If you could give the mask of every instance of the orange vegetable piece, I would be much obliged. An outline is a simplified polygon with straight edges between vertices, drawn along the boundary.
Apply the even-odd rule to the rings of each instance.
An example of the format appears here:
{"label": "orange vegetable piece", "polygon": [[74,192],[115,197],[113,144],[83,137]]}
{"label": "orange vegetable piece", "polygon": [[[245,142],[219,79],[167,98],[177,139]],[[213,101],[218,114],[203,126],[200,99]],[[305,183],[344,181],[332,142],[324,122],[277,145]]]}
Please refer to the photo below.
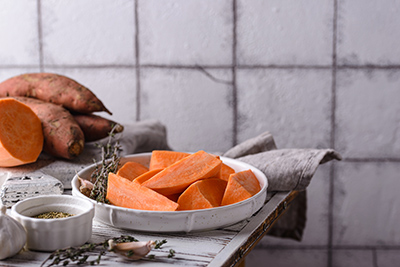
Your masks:
{"label": "orange vegetable piece", "polygon": [[177,202],[179,206],[178,210],[191,210],[212,208],[220,206],[225,190],[227,182],[221,179],[217,178],[208,178],[210,179],[200,180],[190,185],[180,196]]}
{"label": "orange vegetable piece", "polygon": [[201,150],[184,158],[176,162],[163,170],[142,184],[142,185],[154,190],[164,195],[170,195],[183,192],[189,185],[198,180],[218,176],[221,168],[221,160],[213,155],[212,155]]}
{"label": "orange vegetable piece", "polygon": [[163,169],[169,166],[185,157],[189,156],[190,154],[189,153],[173,151],[163,150],[153,150],[152,153],[149,166],[149,170],[158,169]]}
{"label": "orange vegetable piece", "polygon": [[228,181],[230,174],[231,174],[235,173],[235,170],[229,166],[223,163],[222,163],[220,175],[220,179],[227,181]]}
{"label": "orange vegetable piece", "polygon": [[163,170],[161,169],[152,169],[154,170],[150,170],[140,175],[133,180],[133,182],[139,182],[137,183],[141,184],[146,181],[153,177],[153,176]]}
{"label": "orange vegetable piece", "polygon": [[141,186],[139,183],[129,181],[129,180],[121,176],[117,175],[113,173],[109,173],[108,179],[107,194],[106,198],[110,201],[110,203],[116,206],[141,210],[162,211],[174,211],[178,208],[178,204],[170,200],[166,197],[146,187]]}
{"label": "orange vegetable piece", "polygon": [[246,199],[251,197],[260,191],[261,189],[259,182],[257,178],[251,170],[246,170],[244,171],[238,172],[230,175],[226,189],[222,200],[221,205],[227,205],[242,201]]}
{"label": "orange vegetable piece", "polygon": [[42,150],[44,141],[43,131],[41,122],[37,115],[26,105],[12,98],[4,98],[0,100],[0,167],[10,167],[35,162],[39,156]]}
{"label": "orange vegetable piece", "polygon": [[148,172],[148,168],[145,166],[139,163],[135,162],[131,161],[133,162],[127,162],[117,171],[117,175],[124,177],[131,181],[138,177],[139,176],[147,172]]}

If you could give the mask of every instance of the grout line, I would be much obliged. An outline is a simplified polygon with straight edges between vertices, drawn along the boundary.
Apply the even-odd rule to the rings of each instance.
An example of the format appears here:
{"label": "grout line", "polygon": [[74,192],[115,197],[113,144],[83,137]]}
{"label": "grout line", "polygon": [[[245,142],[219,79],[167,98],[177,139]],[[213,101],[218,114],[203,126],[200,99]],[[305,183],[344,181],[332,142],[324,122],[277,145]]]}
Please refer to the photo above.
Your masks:
{"label": "grout line", "polygon": [[42,20],[42,15],[41,4],[41,0],[37,0],[37,13],[38,19],[37,23],[38,29],[38,34],[39,58],[39,66],[40,72],[43,72],[44,70],[43,57],[43,43]]}
{"label": "grout line", "polygon": [[[132,64],[99,64],[77,65],[61,65],[44,64],[41,58],[41,64],[43,67],[54,68],[121,68],[134,68],[138,67],[143,68],[176,69],[198,69],[198,65],[179,65],[157,64],[138,64],[140,65]],[[295,69],[316,70],[328,70],[332,69],[332,66],[312,65],[236,65],[237,66],[229,65],[202,65],[203,68],[212,69],[231,69],[234,67],[237,69],[276,69],[291,70]],[[345,70],[349,69],[360,70],[368,70],[372,69],[385,70],[400,70],[400,65],[360,65],[356,66],[346,65],[337,65],[335,69],[338,70]],[[14,68],[37,67],[36,65],[0,65],[0,69],[7,68]],[[41,46],[41,51],[43,48]]]}
{"label": "grout line", "polygon": [[238,141],[238,97],[237,78],[237,74],[236,69],[237,71],[237,0],[234,0],[233,3],[232,7],[233,15],[233,35],[232,58],[232,98],[233,120],[233,128],[232,147],[236,145]]}
{"label": "grout line", "polygon": [[[337,17],[338,5],[337,0],[333,0],[333,13],[332,46],[332,84],[331,91],[332,95],[331,118],[331,128],[330,145],[332,149],[335,149],[336,125],[336,93],[337,83],[336,84],[337,73]],[[327,266],[329,267],[333,266],[333,226],[334,220],[333,216],[334,204],[334,194],[335,192],[334,187],[335,169],[335,165],[333,162],[330,166],[329,175],[329,195],[328,218],[328,245]]]}
{"label": "grout line", "polygon": [[134,6],[135,26],[135,48],[136,70],[136,121],[140,121],[141,115],[141,86],[140,71],[139,40],[139,23],[138,0],[134,0]]}

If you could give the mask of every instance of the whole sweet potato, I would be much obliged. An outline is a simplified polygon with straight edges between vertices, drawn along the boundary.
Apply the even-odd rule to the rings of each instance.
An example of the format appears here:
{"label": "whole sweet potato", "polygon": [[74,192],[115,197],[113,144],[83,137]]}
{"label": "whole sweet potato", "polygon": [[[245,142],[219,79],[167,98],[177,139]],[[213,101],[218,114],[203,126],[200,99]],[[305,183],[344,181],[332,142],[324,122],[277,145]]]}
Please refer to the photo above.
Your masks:
{"label": "whole sweet potato", "polygon": [[51,155],[67,159],[72,159],[81,154],[84,148],[85,139],[82,131],[70,112],[61,106],[55,104],[32,98],[24,97],[12,97],[30,107],[32,110],[38,117],[42,123],[44,139],[44,143],[43,150]]}
{"label": "whole sweet potato", "polygon": [[114,133],[119,133],[123,131],[124,127],[120,124],[113,121],[94,114],[73,114],[74,118],[84,133],[85,139],[86,142],[96,141],[107,137],[115,126]]}
{"label": "whole sweet potato", "polygon": [[29,97],[38,99],[60,105],[71,111],[83,113],[90,113],[100,111],[105,111],[110,114],[112,114],[95,95],[93,92],[73,79],[58,74],[50,73],[27,73],[10,78],[0,83],[0,97],[17,96]]}

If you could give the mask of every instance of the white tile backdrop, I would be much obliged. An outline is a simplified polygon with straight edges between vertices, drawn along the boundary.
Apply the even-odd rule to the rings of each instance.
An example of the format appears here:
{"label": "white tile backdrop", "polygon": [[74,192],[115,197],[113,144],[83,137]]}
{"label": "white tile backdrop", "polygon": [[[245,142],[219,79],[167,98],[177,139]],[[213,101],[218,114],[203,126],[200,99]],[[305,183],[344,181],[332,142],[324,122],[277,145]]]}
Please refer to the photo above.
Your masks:
{"label": "white tile backdrop", "polygon": [[279,148],[334,148],[344,156],[344,161],[321,165],[308,189],[308,221],[302,242],[265,237],[247,258],[247,266],[395,266],[399,263],[400,241],[400,199],[398,193],[400,175],[400,1],[394,0],[286,0],[115,0],[0,0],[0,81],[21,73],[42,71],[64,74],[89,87],[114,114],[111,118],[122,123],[156,118],[167,126],[170,145],[177,150],[204,150],[225,151],[233,145],[266,131],[271,131]]}

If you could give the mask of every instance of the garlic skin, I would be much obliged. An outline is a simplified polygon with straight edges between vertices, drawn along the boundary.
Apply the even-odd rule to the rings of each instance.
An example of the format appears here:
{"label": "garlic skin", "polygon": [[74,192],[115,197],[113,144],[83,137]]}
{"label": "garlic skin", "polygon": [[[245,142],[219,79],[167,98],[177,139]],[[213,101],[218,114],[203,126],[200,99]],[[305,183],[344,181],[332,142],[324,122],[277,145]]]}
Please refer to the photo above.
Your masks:
{"label": "garlic skin", "polygon": [[114,252],[127,258],[131,260],[138,260],[142,258],[148,254],[155,246],[156,244],[157,243],[151,240],[146,242],[145,241],[139,242],[134,242],[116,243],[111,238],[108,242],[109,246],[109,250]]}
{"label": "garlic skin", "polygon": [[80,187],[79,189],[81,193],[88,197],[90,197],[91,192],[94,186],[90,181],[83,179],[79,177],[78,178],[80,182]]}
{"label": "garlic skin", "polygon": [[6,214],[6,207],[0,204],[0,242],[1,246],[0,251],[0,260],[2,260],[15,255],[23,248],[25,244],[27,239],[27,235],[25,229],[19,222],[15,220],[11,217]]}

